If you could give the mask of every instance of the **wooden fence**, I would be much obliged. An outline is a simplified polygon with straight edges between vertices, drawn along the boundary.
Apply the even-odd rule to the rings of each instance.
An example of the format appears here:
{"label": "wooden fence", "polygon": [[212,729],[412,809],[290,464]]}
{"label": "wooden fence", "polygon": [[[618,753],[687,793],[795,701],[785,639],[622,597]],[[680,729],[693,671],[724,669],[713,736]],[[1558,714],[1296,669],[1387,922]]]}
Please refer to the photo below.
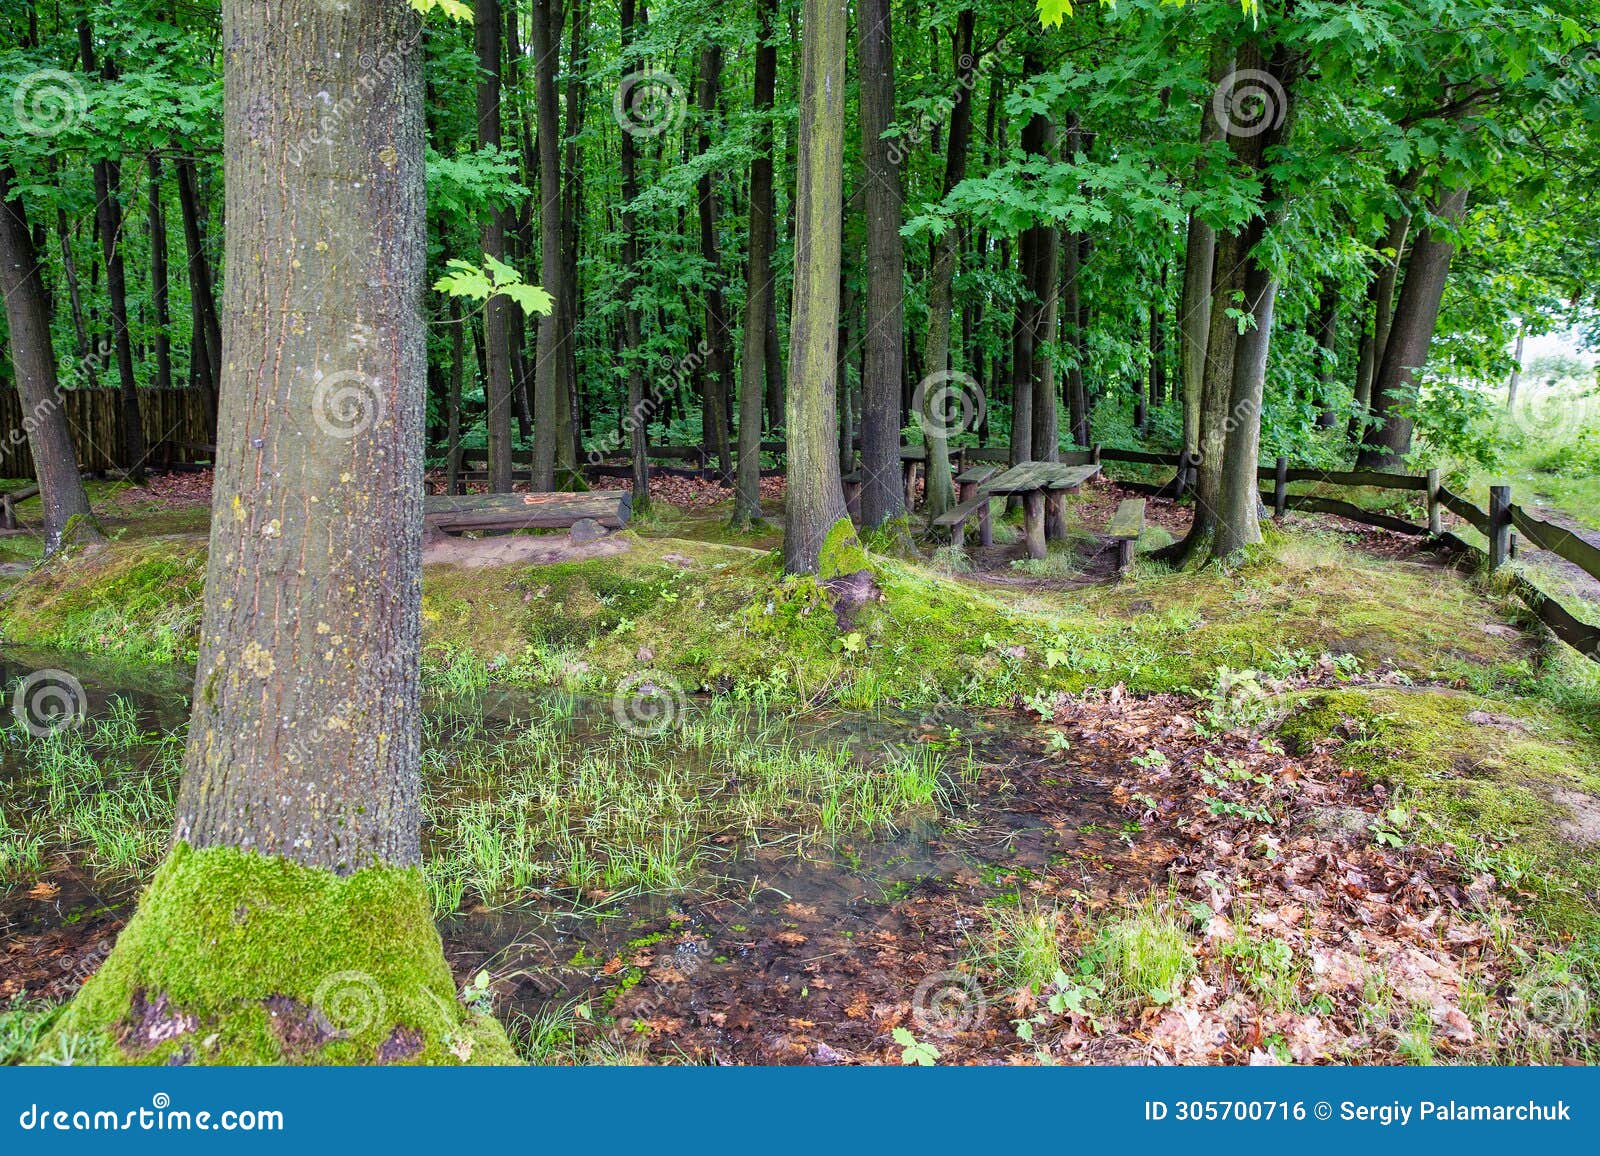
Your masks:
{"label": "wooden fence", "polygon": [[[1600,548],[1571,531],[1535,516],[1511,502],[1510,486],[1491,486],[1488,511],[1443,486],[1437,469],[1418,476],[1372,471],[1333,471],[1290,467],[1287,458],[1279,457],[1273,467],[1260,467],[1258,477],[1273,484],[1263,495],[1279,518],[1289,509],[1334,515],[1397,532],[1430,539],[1458,556],[1494,571],[1516,557],[1518,533],[1534,545],[1571,563],[1590,576],[1600,581]],[[1593,661],[1600,662],[1600,626],[1582,620],[1520,574],[1512,578],[1512,589],[1553,634]],[[1296,481],[1347,488],[1367,488],[1413,492],[1425,496],[1427,524],[1418,524],[1390,514],[1367,510],[1349,501],[1313,495],[1291,495],[1286,487]],[[1181,456],[1098,448],[1074,453],[1095,459],[1187,467]],[[1487,551],[1442,528],[1442,510],[1448,510],[1470,524],[1488,539]],[[1154,491],[1162,487],[1133,486]]]}
{"label": "wooden fence", "polygon": [[[154,469],[208,459],[207,444],[213,441],[201,392],[188,389],[139,389],[138,398],[147,451],[143,465]],[[118,389],[69,389],[60,394],[80,469],[88,472],[115,470],[133,465],[122,461],[123,413]],[[25,415],[17,392],[8,388],[0,394],[0,472],[0,478],[34,478],[34,466],[24,427]]]}

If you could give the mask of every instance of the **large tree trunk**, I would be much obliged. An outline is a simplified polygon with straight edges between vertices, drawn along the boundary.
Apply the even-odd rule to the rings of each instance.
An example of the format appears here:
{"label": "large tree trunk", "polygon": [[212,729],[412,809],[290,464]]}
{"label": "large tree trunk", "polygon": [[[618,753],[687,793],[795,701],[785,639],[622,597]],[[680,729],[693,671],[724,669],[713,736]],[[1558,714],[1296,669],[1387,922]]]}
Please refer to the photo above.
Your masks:
{"label": "large tree trunk", "polygon": [[[485,405],[489,490],[496,493],[510,493],[513,484],[511,300],[497,293],[484,304],[484,335],[486,368]],[[499,148],[502,140],[501,94],[501,0],[475,0],[473,21],[477,62],[476,109],[477,134],[480,147]],[[506,211],[501,205],[490,206],[482,225],[480,241],[484,254],[502,262],[506,257]]]}
{"label": "large tree trunk", "polygon": [[[900,234],[902,193],[894,142],[883,137],[895,118],[895,84],[890,0],[859,0],[857,21],[866,226],[866,333],[862,389],[861,449],[862,453],[861,525],[873,528],[906,515],[899,456],[900,409],[904,366],[903,354],[904,244]],[[926,372],[937,373],[941,367],[930,363]]]}
{"label": "large tree trunk", "polygon": [[[1412,419],[1399,409],[1413,400],[1434,332],[1453,253],[1453,244],[1430,225],[1413,244],[1392,326],[1373,384],[1372,421],[1358,457],[1358,469],[1400,469],[1411,447]],[[1432,213],[1451,230],[1464,218],[1470,189],[1465,186],[1440,192]]]}
{"label": "large tree trunk", "polygon": [[[1233,134],[1229,144],[1240,167],[1257,173],[1262,182],[1261,213],[1217,239],[1201,406],[1200,447],[1202,452],[1194,522],[1186,539],[1176,549],[1187,562],[1224,557],[1260,539],[1257,476],[1261,411],[1277,284],[1259,251],[1263,239],[1285,212],[1268,165],[1268,152],[1288,137],[1292,122],[1287,50],[1279,46],[1265,62],[1256,43],[1248,41],[1238,52],[1239,69],[1266,71],[1279,85],[1282,118],[1258,132]],[[1250,316],[1250,325],[1242,336],[1231,312],[1239,295]]]}
{"label": "large tree trunk", "polygon": [[788,455],[787,521],[784,550],[786,572],[831,578],[863,569],[866,561],[849,520],[842,490],[837,449],[836,379],[842,227],[841,204],[848,0],[803,0],[803,48],[800,80],[794,237],[795,253],[786,416]]}
{"label": "large tree trunk", "polygon": [[[970,431],[983,417],[983,386],[978,378],[951,378],[942,388],[942,402],[936,412],[929,412],[930,389],[924,384],[922,420],[928,452],[924,503],[930,519],[947,511],[955,501],[948,436]],[[971,96],[977,66],[972,50],[976,12],[966,8],[959,13],[952,42],[955,80],[942,192],[946,196],[965,176],[972,126]],[[924,356],[925,381],[940,381],[951,365],[952,283],[960,252],[960,233],[953,226],[934,242],[928,292],[929,324]]]}
{"label": "large tree trunk", "polygon": [[[699,179],[697,192],[700,250],[705,269],[705,328],[710,354],[703,381],[702,423],[705,447],[716,457],[719,477],[725,480],[732,476],[727,411],[732,372],[728,325],[717,233],[718,201],[715,188],[720,175],[707,170]],[[711,123],[717,112],[722,61],[722,48],[708,44],[700,53],[698,103],[700,119],[699,147],[702,155],[708,153],[712,145]]]}
{"label": "large tree trunk", "polygon": [[16,190],[17,176],[10,166],[0,167],[0,279],[9,331],[9,347],[26,434],[40,490],[45,553],[56,553],[73,518],[81,519],[71,527],[73,541],[99,540],[77,464],[59,388],[44,287],[21,196]]}
{"label": "large tree trunk", "polygon": [[[1184,276],[1178,318],[1179,350],[1182,389],[1184,450],[1191,455],[1200,448],[1200,432],[1204,383],[1211,318],[1211,293],[1216,252],[1216,231],[1192,209],[1186,236]],[[1219,36],[1213,44],[1207,73],[1213,90],[1221,84],[1234,65],[1232,48]],[[1222,127],[1214,112],[1214,100],[1203,101],[1199,139],[1202,150],[1222,135]]]}
{"label": "large tree trunk", "polygon": [[772,41],[778,0],[758,0],[758,41],[755,52],[753,107],[758,118],[750,176],[747,283],[739,390],[738,469],[732,524],[738,529],[761,521],[760,486],[762,416],[765,399],[763,380],[767,367],[767,349],[773,302],[771,248],[774,236],[774,197],[773,134],[770,116],[775,100],[777,51]]}
{"label": "large tree trunk", "polygon": [[[139,408],[137,387],[128,322],[126,277],[122,251],[122,214],[120,204],[120,165],[103,157],[93,163],[97,225],[107,277],[107,291],[119,385],[122,469],[135,481],[143,480],[146,445]],[[97,73],[93,31],[87,19],[80,19],[77,28],[82,65],[86,73]],[[114,75],[108,61],[103,73],[108,80]]]}
{"label": "large tree trunk", "polygon": [[539,319],[535,379],[535,403],[534,490],[547,491],[555,489],[555,467],[563,438],[562,417],[570,408],[562,301],[567,291],[561,244],[562,220],[560,114],[556,82],[560,28],[558,14],[552,10],[553,0],[531,0],[533,16],[541,210],[541,277],[544,289],[554,297],[557,306]]}
{"label": "large tree trunk", "polygon": [[[417,14],[395,0],[356,0],[336,7],[313,0],[224,0],[226,201],[225,376],[201,645],[173,847],[101,970],[82,990],[54,1030],[77,1037],[93,1059],[144,1063],[502,1062],[510,1047],[459,1005],[420,870],[420,572],[426,347],[420,300],[425,261],[423,85]],[[322,91],[342,93],[343,116],[297,166],[287,158],[320,127]],[[127,1031],[156,1015],[166,1035]]]}

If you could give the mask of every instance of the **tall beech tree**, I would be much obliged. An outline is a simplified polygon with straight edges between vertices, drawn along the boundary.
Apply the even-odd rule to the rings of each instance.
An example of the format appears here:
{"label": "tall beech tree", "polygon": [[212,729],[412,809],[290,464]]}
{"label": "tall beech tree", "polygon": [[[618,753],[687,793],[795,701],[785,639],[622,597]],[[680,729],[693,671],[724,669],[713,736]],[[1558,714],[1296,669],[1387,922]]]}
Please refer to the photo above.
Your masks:
{"label": "tall beech tree", "polygon": [[[96,1058],[153,1063],[507,1060],[510,1051],[496,1024],[461,1009],[433,920],[420,864],[420,569],[424,395],[424,119],[418,15],[401,0],[357,0],[337,7],[310,0],[224,0],[227,269],[223,322],[226,359],[200,658],[172,850],[102,968],[56,1025]],[[323,116],[317,93],[340,92],[346,115],[295,166],[286,157]],[[268,1028],[269,1005],[280,1023],[304,1023],[303,1032]]]}
{"label": "tall beech tree", "polygon": [[753,155],[750,167],[748,253],[743,338],[739,390],[738,465],[732,524],[739,529],[761,521],[760,486],[762,418],[765,399],[764,378],[768,376],[768,346],[775,343],[772,250],[775,233],[773,134],[771,114],[775,100],[777,69],[777,47],[773,40],[777,0],[758,0],[758,41],[755,47],[753,108],[757,116]]}
{"label": "tall beech tree", "polygon": [[1414,397],[1434,334],[1454,249],[1452,234],[1465,215],[1470,190],[1465,183],[1441,189],[1432,206],[1432,219],[1412,246],[1400,295],[1372,388],[1372,419],[1357,459],[1359,468],[1380,469],[1399,468],[1410,449],[1414,421],[1405,408]]}
{"label": "tall beech tree", "polygon": [[795,258],[786,407],[788,458],[787,520],[784,547],[785,571],[791,574],[815,574],[827,580],[865,569],[865,560],[846,510],[839,468],[836,397],[842,225],[841,202],[848,0],[803,0],[803,42],[800,78],[794,236]]}
{"label": "tall beech tree", "polygon": [[864,163],[863,202],[866,221],[865,337],[862,379],[860,512],[863,526],[875,527],[906,514],[900,464],[900,419],[904,364],[904,242],[901,235],[901,183],[894,142],[885,136],[895,119],[894,60],[890,0],[859,0],[857,16],[860,122]]}

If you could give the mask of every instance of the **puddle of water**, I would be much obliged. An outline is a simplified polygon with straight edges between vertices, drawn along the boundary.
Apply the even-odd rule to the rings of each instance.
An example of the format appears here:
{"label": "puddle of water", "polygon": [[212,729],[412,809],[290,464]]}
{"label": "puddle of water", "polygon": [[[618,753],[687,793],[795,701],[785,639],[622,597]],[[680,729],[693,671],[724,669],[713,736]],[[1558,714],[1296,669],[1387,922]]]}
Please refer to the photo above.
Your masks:
{"label": "puddle of water", "polygon": [[[711,838],[688,886],[599,897],[565,886],[490,905],[468,891],[460,908],[439,921],[452,964],[462,976],[490,969],[500,1001],[514,1015],[578,1001],[637,1015],[642,997],[662,976],[695,980],[687,1005],[712,1018],[729,1014],[730,1001],[790,998],[812,980],[824,991],[831,968],[859,969],[882,944],[915,937],[918,906],[955,886],[997,902],[1018,902],[1028,880],[1048,871],[1078,873],[1073,885],[1100,895],[1139,876],[1111,866],[1130,849],[1122,812],[1091,768],[1074,768],[1043,748],[1033,724],[1001,712],[857,712],[830,710],[797,715],[752,709],[728,719],[728,707],[696,704],[684,715],[685,728],[716,714],[757,738],[868,762],[936,748],[948,755],[948,815],[920,814],[880,837],[843,837],[831,844],[770,837],[757,846],[737,830]],[[464,697],[427,699],[426,777],[436,806],[497,797],[503,782],[453,778],[468,749],[507,750],[536,726],[557,736],[548,757],[576,760],[619,737],[610,702],[495,687]],[[132,905],[136,880],[96,875],[75,857],[51,862],[39,888],[27,879],[0,898],[0,936],[33,937],[69,958],[98,960]],[[81,684],[88,702],[84,733],[129,708],[151,740],[186,720],[190,671],[137,669],[14,651],[0,654],[8,707],[16,686],[36,669],[68,670]],[[0,783],[0,810],[12,812],[30,788],[25,733],[15,726],[7,734]],[[718,791],[741,770],[707,763],[707,747],[686,743],[655,751],[682,762],[666,767]],[[156,742],[131,743],[125,754],[129,767],[175,779],[182,749],[169,737],[163,762]]]}

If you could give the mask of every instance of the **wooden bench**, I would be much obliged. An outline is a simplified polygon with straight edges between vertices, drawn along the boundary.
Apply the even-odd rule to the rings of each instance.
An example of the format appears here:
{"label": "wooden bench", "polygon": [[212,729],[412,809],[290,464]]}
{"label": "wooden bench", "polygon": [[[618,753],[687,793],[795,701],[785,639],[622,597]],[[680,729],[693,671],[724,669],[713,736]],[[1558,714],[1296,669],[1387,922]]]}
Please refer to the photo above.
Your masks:
{"label": "wooden bench", "polygon": [[964,529],[966,521],[975,515],[978,519],[980,546],[992,546],[992,527],[990,511],[990,497],[985,493],[980,493],[934,518],[932,525],[950,530],[951,544],[958,548],[964,547]]}
{"label": "wooden bench", "polygon": [[997,465],[984,464],[969,467],[955,479],[958,487],[958,501],[965,502],[975,496],[982,484],[994,478],[1000,471]]}
{"label": "wooden bench", "polygon": [[631,515],[631,491],[606,491],[511,494],[429,495],[425,501],[424,529],[430,533],[548,528],[568,528],[583,520],[591,520],[608,529],[617,529],[626,525]]}
{"label": "wooden bench", "polygon": [[1143,530],[1146,506],[1146,499],[1127,499],[1120,502],[1107,524],[1106,537],[1117,543],[1117,556],[1116,569],[1119,574],[1125,571],[1132,562],[1136,543]]}

